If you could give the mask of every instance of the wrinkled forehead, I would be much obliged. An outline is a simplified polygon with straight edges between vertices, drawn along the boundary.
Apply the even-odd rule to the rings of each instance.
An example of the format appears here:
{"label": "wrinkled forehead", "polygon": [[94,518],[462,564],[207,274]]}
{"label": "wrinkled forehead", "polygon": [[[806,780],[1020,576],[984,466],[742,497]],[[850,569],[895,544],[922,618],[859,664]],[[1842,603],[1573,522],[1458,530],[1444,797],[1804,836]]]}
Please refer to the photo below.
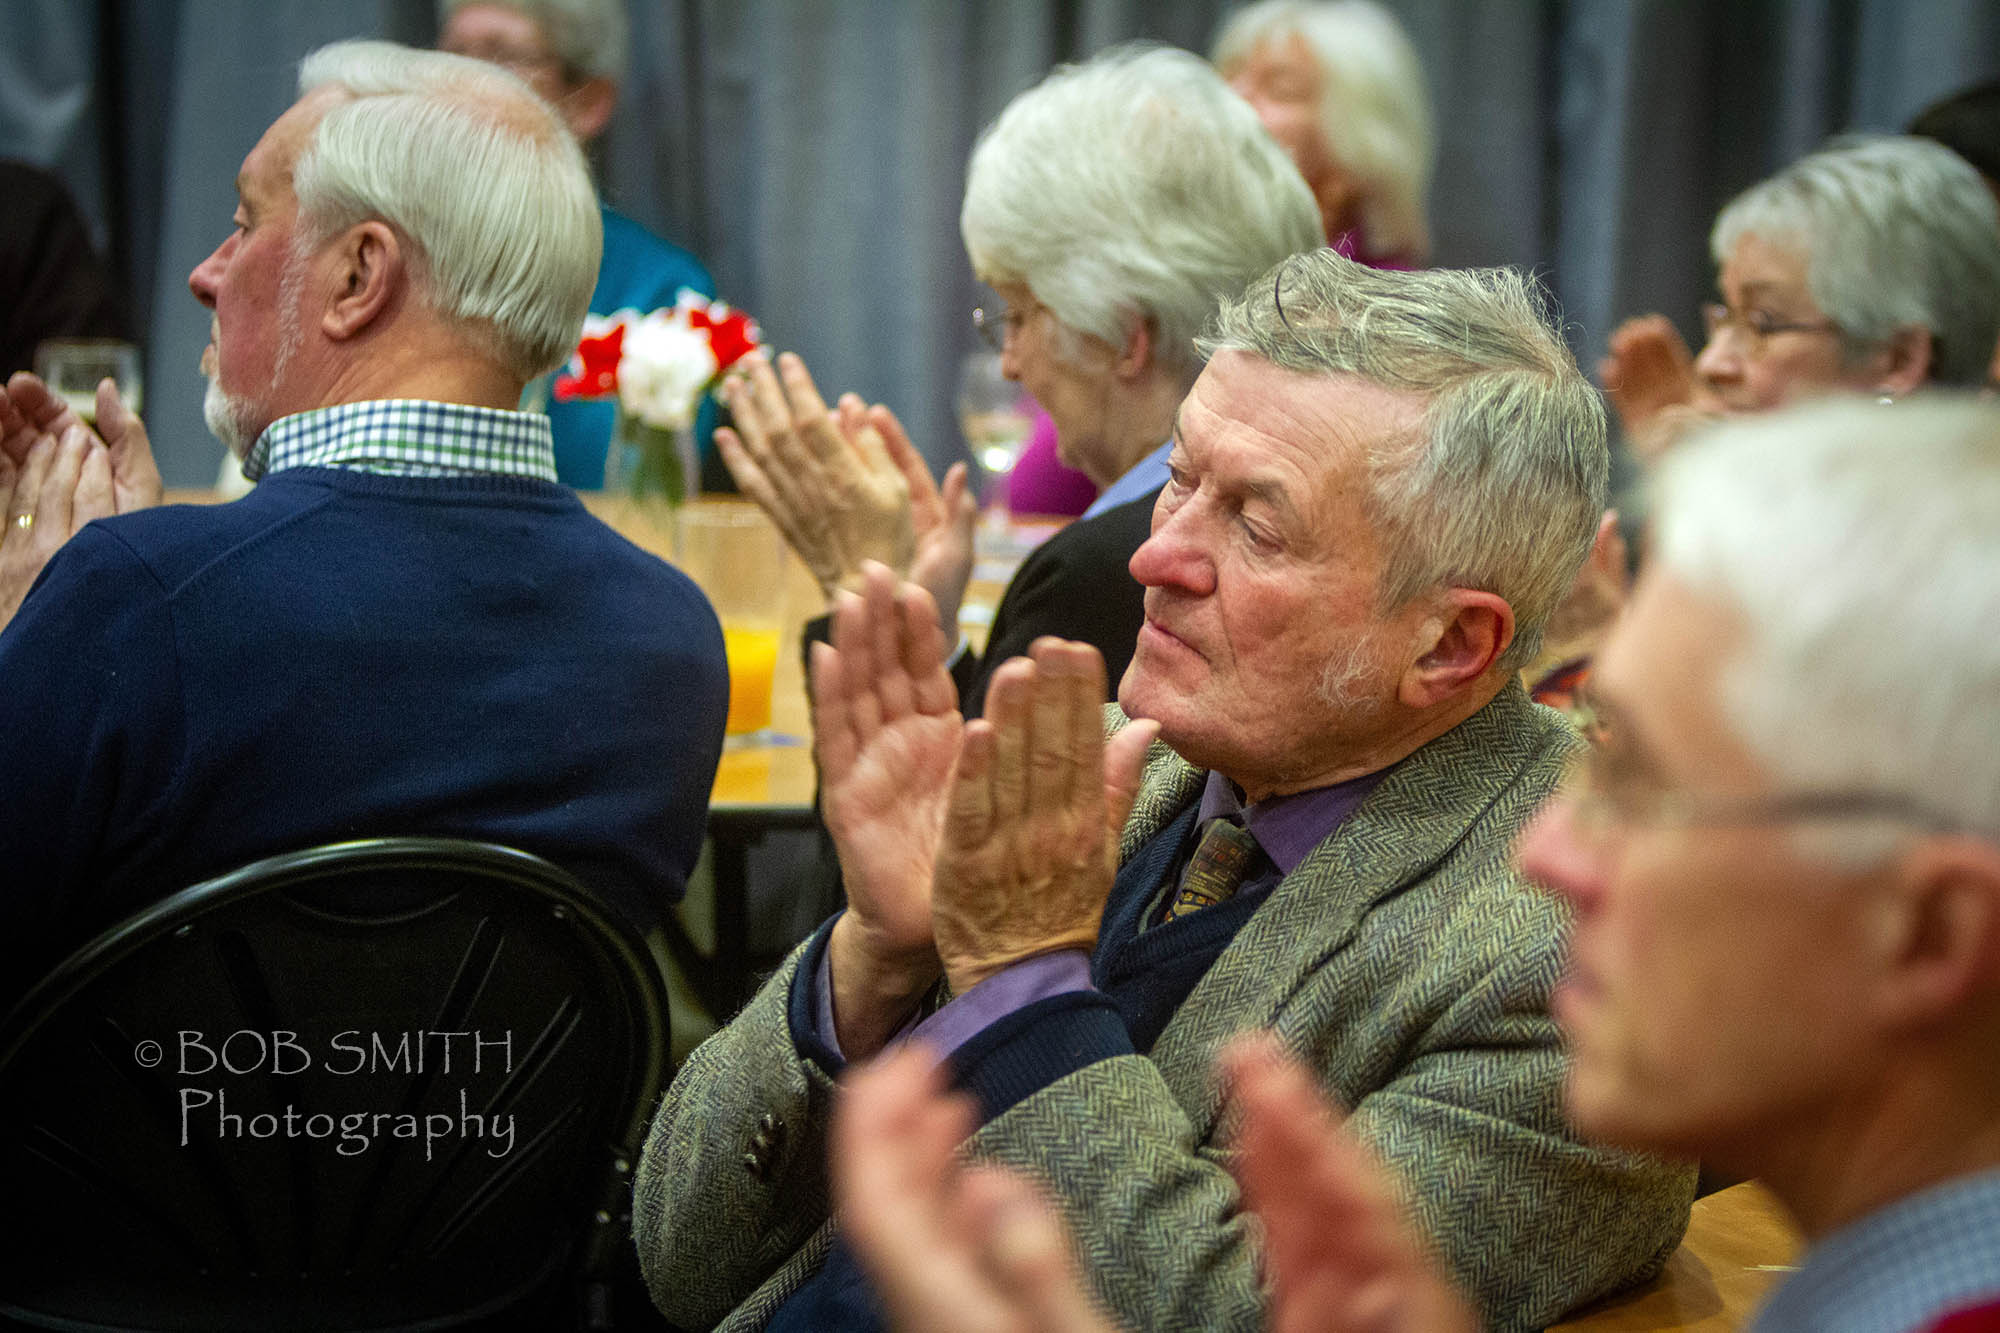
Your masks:
{"label": "wrinkled forehead", "polygon": [[1430,405],[1429,395],[1387,388],[1353,373],[1290,370],[1247,351],[1221,350],[1209,361],[1176,416],[1176,435],[1194,449],[1220,448],[1248,459],[1276,463],[1309,478],[1345,471],[1398,457],[1423,439]]}
{"label": "wrinkled forehead", "polygon": [[1718,279],[1726,294],[1738,299],[1789,297],[1810,300],[1809,275],[1809,252],[1803,239],[1783,236],[1774,237],[1758,232],[1745,232],[1736,238],[1725,257]]}

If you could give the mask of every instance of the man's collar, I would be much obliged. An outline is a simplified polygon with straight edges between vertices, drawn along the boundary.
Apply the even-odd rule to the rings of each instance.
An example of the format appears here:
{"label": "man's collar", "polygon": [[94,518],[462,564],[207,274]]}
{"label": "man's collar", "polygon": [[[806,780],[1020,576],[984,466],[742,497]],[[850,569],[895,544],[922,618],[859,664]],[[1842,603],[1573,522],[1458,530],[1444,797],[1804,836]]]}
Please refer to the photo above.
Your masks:
{"label": "man's collar", "polygon": [[254,443],[243,465],[244,474],[253,480],[288,468],[310,466],[338,467],[381,474],[420,477],[511,476],[556,482],[550,422],[541,414],[418,399],[388,399],[349,403],[290,415],[272,423]]}
{"label": "man's collar", "polygon": [[1198,825],[1218,816],[1238,817],[1282,875],[1288,874],[1358,807],[1390,769],[1384,769],[1319,788],[1266,799],[1244,806],[1240,788],[1218,772],[1209,771],[1196,815]]}

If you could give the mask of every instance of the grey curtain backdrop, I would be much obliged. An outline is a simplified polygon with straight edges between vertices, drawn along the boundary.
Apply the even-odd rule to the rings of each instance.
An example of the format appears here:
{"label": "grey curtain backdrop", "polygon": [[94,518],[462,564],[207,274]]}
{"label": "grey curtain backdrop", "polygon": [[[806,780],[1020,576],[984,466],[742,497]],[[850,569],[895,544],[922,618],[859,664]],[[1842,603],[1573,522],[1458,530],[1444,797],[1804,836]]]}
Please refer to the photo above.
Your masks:
{"label": "grey curtain backdrop", "polygon": [[[1205,0],[630,0],[635,43],[621,110],[600,152],[601,187],[612,204],[705,257],[725,298],[757,314],[773,344],[801,352],[829,391],[852,389],[896,407],[937,466],[961,455],[949,400],[977,291],[956,236],[964,164],[979,127],[1053,64],[1138,36],[1203,49],[1229,3]],[[1693,311],[1710,287],[1707,224],[1726,197],[1841,129],[1895,129],[1933,98],[2000,72],[2000,5],[1989,0],[1391,0],[1421,50],[1442,137],[1431,211],[1438,263],[1530,265],[1549,279],[1586,365],[1623,315],[1657,308],[1693,332]],[[424,44],[436,33],[431,0],[0,0],[0,154],[53,166],[67,179],[130,292],[136,327],[147,330],[148,418],[170,485],[209,484],[221,454],[202,426],[197,362],[208,318],[185,291],[185,275],[227,233],[236,167],[265,127],[292,101],[296,60],[322,42],[365,34]]]}

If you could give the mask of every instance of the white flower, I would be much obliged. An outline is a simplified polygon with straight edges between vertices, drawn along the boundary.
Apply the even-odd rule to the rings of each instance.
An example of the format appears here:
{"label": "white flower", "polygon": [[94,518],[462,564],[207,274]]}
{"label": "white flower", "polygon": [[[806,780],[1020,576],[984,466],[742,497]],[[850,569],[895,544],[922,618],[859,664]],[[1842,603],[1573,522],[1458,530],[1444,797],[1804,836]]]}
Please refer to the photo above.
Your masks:
{"label": "white flower", "polygon": [[690,429],[702,394],[719,370],[707,331],[696,331],[676,311],[663,308],[629,323],[624,337],[618,373],[619,398],[624,409],[649,425],[670,430]]}

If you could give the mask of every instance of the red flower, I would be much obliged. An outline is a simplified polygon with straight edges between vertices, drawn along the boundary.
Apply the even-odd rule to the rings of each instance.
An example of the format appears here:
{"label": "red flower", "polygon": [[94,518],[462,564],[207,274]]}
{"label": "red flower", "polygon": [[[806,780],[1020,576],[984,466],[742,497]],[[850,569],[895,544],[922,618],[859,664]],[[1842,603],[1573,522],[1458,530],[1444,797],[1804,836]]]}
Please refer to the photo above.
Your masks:
{"label": "red flower", "polygon": [[711,348],[716,358],[719,373],[726,370],[760,344],[760,331],[754,321],[744,312],[730,308],[718,302],[709,306],[695,305],[689,310],[690,327],[709,330]]}
{"label": "red flower", "polygon": [[573,376],[566,370],[558,375],[553,387],[553,397],[558,401],[611,397],[616,395],[618,386],[618,370],[626,326],[619,322],[601,337],[583,337],[578,346],[576,360],[582,365],[581,373]]}

